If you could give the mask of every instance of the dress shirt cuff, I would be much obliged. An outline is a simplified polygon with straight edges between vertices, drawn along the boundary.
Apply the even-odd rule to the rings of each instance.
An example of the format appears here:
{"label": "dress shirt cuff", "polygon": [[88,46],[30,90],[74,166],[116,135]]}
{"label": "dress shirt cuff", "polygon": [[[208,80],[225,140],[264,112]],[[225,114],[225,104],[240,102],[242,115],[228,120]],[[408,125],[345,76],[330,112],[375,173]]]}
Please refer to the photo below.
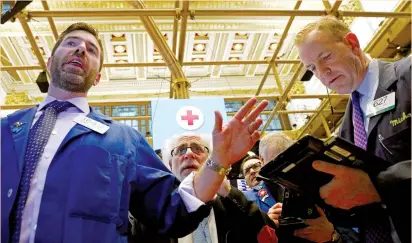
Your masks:
{"label": "dress shirt cuff", "polygon": [[[200,206],[205,205],[205,203],[201,201],[201,200],[197,198],[195,193],[193,184],[194,182],[194,178],[195,172],[191,172],[180,184],[178,188],[178,192],[182,199],[189,213],[196,211]],[[217,198],[215,194],[214,199]]]}

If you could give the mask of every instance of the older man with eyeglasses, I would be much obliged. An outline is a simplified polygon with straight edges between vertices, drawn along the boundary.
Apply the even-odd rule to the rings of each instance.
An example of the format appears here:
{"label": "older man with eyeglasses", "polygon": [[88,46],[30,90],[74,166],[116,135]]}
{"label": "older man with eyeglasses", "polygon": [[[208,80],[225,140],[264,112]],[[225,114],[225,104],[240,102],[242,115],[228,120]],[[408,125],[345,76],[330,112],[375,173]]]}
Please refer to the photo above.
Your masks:
{"label": "older man with eyeglasses", "polygon": [[[211,202],[212,208],[210,215],[202,221],[197,229],[192,233],[183,238],[175,239],[171,239],[147,230],[137,233],[141,236],[154,242],[174,242],[193,243],[242,242],[277,242],[277,237],[274,231],[275,225],[273,221],[252,202],[247,200],[243,193],[236,188],[231,186],[226,178],[220,187],[217,197]],[[167,141],[163,150],[163,162],[168,165],[175,176],[182,181],[190,174],[199,170],[203,164],[207,162],[213,149],[210,136],[193,134],[176,135]],[[137,242],[143,242],[142,240]]]}
{"label": "older man with eyeglasses", "polygon": [[206,139],[208,139],[197,135],[185,135],[176,137],[175,142],[173,138],[166,146],[169,151],[164,151],[163,154],[167,154],[170,156],[165,156],[164,161],[166,161],[170,167],[174,175],[181,181],[193,171],[199,170],[201,164],[202,164],[208,159],[209,155],[209,148],[210,146]]}

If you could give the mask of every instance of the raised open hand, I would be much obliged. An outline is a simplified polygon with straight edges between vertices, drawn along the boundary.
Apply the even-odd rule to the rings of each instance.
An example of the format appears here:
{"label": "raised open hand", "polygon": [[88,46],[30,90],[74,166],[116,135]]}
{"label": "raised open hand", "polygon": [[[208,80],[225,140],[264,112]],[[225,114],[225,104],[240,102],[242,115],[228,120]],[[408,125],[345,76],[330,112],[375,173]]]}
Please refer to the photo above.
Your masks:
{"label": "raised open hand", "polygon": [[256,103],[256,98],[251,98],[239,110],[229,122],[227,125],[223,126],[223,121],[222,116],[219,111],[215,111],[215,126],[212,134],[213,140],[213,151],[211,157],[212,161],[218,161],[222,166],[227,168],[240,159],[249,151],[260,137],[260,132],[257,130],[263,122],[258,116],[264,109],[268,103],[267,101],[262,101],[257,107],[253,108]]}

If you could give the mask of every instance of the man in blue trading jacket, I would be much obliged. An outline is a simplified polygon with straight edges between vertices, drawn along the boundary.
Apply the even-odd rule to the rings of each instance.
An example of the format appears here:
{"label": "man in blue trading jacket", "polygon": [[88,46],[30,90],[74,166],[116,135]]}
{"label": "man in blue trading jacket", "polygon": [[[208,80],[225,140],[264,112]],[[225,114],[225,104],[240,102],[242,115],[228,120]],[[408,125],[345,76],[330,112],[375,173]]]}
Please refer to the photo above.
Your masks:
{"label": "man in blue trading jacket", "polygon": [[127,242],[128,211],[149,228],[170,236],[181,237],[193,231],[210,211],[210,205],[205,204],[213,199],[224,178],[224,171],[250,149],[259,137],[258,128],[263,121],[255,119],[268,103],[264,101],[252,110],[257,99],[250,99],[226,126],[222,128],[222,115],[215,111],[215,126],[213,132],[213,143],[216,149],[210,155],[209,162],[196,173],[192,173],[178,186],[179,182],[162,163],[141,134],[130,127],[113,121],[109,118],[96,112],[88,105],[87,94],[91,86],[98,85],[103,59],[103,50],[96,30],[84,23],[77,23],[72,25],[61,34],[54,48],[48,63],[51,79],[48,95],[40,105],[19,111],[1,120],[2,141],[1,146],[1,242],[35,242],[100,243]]}
{"label": "man in blue trading jacket", "polygon": [[[324,85],[338,93],[351,95],[340,130],[340,136],[352,142],[357,146],[382,158],[392,164],[389,168],[373,178],[361,170],[319,161],[313,163],[314,169],[334,175],[333,180],[320,188],[320,195],[327,204],[343,209],[351,209],[356,207],[365,214],[359,216],[360,229],[365,241],[377,243],[382,242],[411,242],[411,88],[411,58],[407,57],[393,63],[388,63],[368,58],[361,48],[357,37],[344,23],[332,16],[326,16],[315,22],[309,24],[298,33],[295,40],[302,62]],[[375,161],[368,161],[371,165]]]}
{"label": "man in blue trading jacket", "polygon": [[262,162],[257,155],[251,154],[244,159],[241,166],[242,172],[245,178],[246,182],[250,189],[245,192],[244,193],[248,200],[250,200],[256,203],[262,211],[268,213],[270,208],[275,205],[276,201],[267,187],[264,182],[259,182],[256,177],[257,177],[258,173],[262,166]]}

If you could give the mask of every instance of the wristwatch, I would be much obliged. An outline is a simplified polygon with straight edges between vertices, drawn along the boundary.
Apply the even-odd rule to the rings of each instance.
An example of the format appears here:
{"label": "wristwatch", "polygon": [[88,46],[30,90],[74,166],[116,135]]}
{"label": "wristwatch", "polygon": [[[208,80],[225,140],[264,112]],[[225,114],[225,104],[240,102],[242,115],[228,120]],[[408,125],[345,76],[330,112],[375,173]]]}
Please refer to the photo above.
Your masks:
{"label": "wristwatch", "polygon": [[230,172],[231,168],[231,167],[228,168],[224,168],[224,167],[218,164],[209,158],[208,158],[206,162],[206,166],[210,169],[216,172],[220,175],[224,176],[228,174]]}
{"label": "wristwatch", "polygon": [[335,242],[340,242],[341,237],[339,233],[335,230],[334,231],[332,234],[332,238],[330,242],[337,243]]}

